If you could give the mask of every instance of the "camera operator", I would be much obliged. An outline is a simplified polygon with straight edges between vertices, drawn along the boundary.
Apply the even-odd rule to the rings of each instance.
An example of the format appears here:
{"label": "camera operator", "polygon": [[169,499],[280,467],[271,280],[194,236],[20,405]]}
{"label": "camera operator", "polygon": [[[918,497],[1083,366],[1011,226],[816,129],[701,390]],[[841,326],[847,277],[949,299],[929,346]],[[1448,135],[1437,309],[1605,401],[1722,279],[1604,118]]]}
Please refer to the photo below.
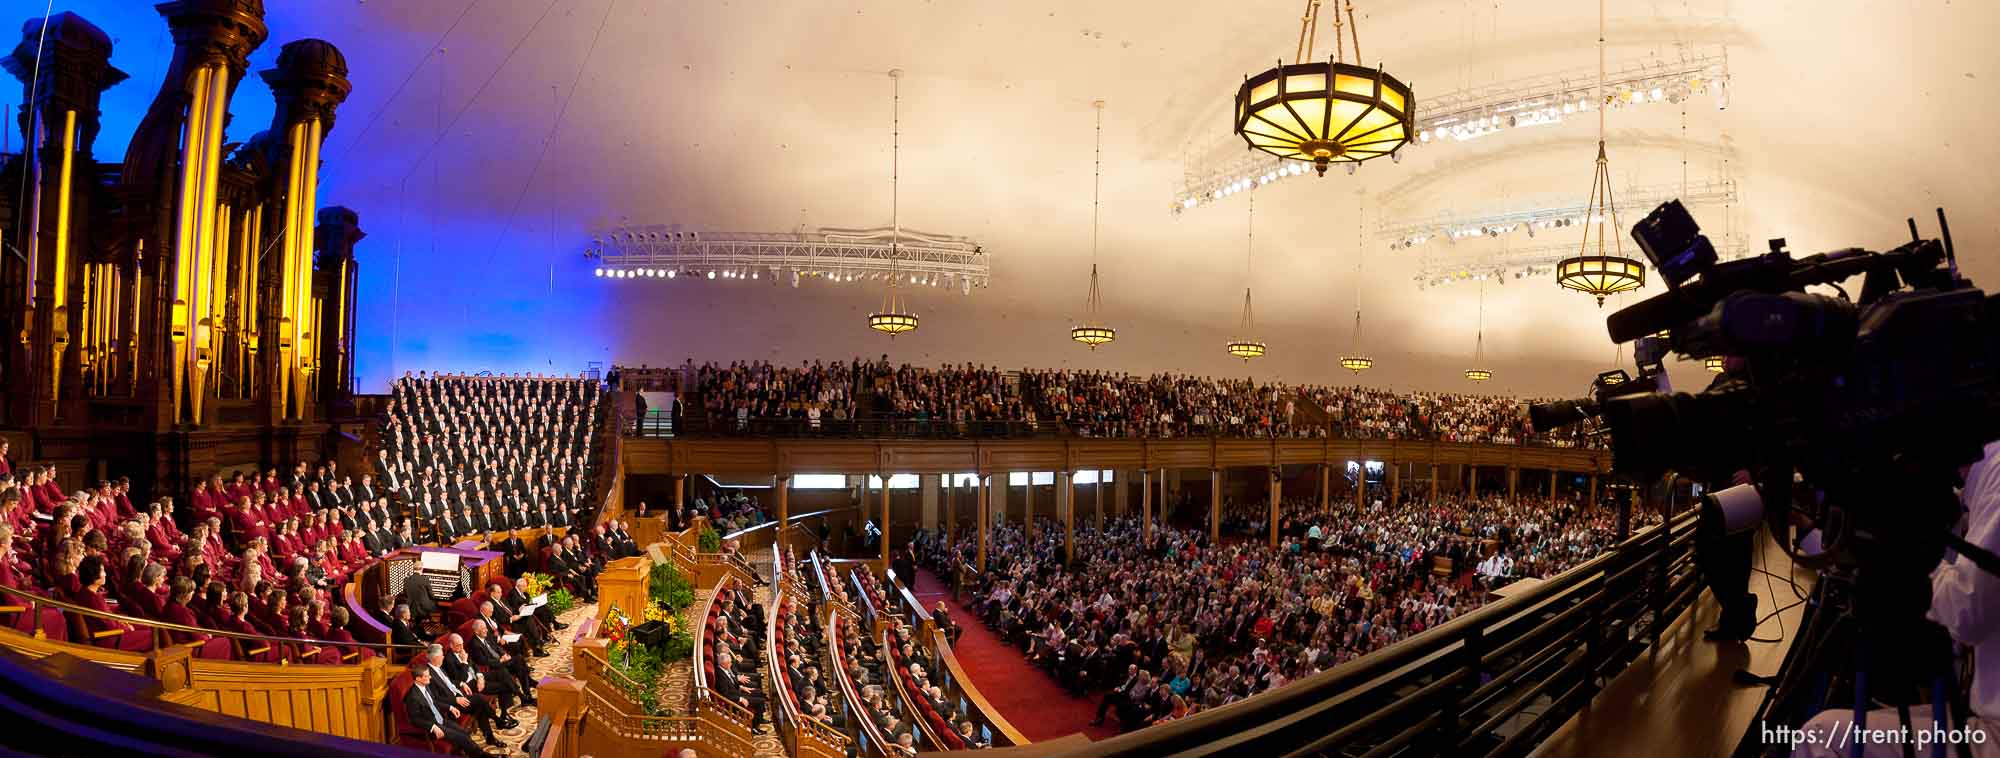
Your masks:
{"label": "camera operator", "polygon": [[[1705,584],[1721,609],[1717,626],[1704,633],[1705,640],[1721,642],[1741,642],[1751,638],[1757,625],[1757,596],[1749,591],[1755,545],[1756,529],[1751,529],[1732,534],[1727,532],[1720,508],[1705,498],[1699,515],[1694,546],[1695,562]],[[1712,472],[1704,483],[1711,492],[1734,485],[1750,484],[1752,477],[1748,471],[1738,470],[1732,473]],[[1709,390],[1729,381],[1743,370],[1743,360],[1736,357],[1727,357],[1724,372],[1713,378]]]}
{"label": "camera operator", "polygon": [[[1946,743],[1955,755],[1960,743],[1969,746],[1972,756],[2000,757],[2000,578],[1961,557],[1952,554],[1932,572],[1930,618],[1942,625],[1954,640],[1971,648],[1975,664],[1970,685],[1970,717],[1965,719],[1965,733],[1952,740],[1933,735],[1931,743]],[[1961,500],[1966,509],[1964,540],[1988,551],[2000,551],[2000,440],[1986,444],[1982,461],[1959,470],[1963,483]],[[1851,733],[1852,707],[1823,711],[1807,723],[1803,731],[1831,736]],[[1835,744],[1831,737],[1796,747],[1792,755],[1831,758],[1848,755],[1847,746]],[[1866,713],[1865,730],[1898,730],[1903,724],[1896,708],[1881,708]],[[1902,741],[1868,741],[1861,754],[1868,756],[1901,756],[1913,738]],[[1910,729],[1932,731],[1933,705],[1910,706]]]}

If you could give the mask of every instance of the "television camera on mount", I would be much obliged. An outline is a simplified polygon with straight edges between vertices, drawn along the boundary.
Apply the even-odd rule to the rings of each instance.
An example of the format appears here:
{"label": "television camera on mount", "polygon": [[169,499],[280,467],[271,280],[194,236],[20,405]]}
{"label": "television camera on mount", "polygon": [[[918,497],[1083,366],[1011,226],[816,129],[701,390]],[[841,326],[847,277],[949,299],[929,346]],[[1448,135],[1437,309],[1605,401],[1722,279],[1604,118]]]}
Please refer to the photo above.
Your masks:
{"label": "television camera on mount", "polygon": [[[1930,604],[1929,575],[1949,546],[1990,572],[2000,573],[2000,560],[1952,534],[1963,510],[1954,492],[1959,467],[1981,459],[1984,444],[2000,437],[2000,302],[1960,276],[1944,213],[1938,210],[1941,239],[1921,239],[1911,219],[1911,241],[1886,252],[1849,249],[1794,259],[1776,239],[1765,255],[1722,263],[1679,200],[1662,205],[1633,227],[1632,234],[1670,290],[1620,310],[1606,320],[1614,343],[1666,334],[1666,349],[1689,359],[1726,355],[1740,362],[1708,389],[1695,394],[1599,386],[1593,397],[1529,408],[1535,428],[1588,418],[1609,434],[1615,471],[1652,478],[1669,471],[1750,471],[1754,482],[1710,493],[1732,528],[1751,529],[1761,520],[1800,564],[1822,571],[1810,615],[1738,753],[1756,752],[1754,733],[1760,724],[1800,724],[1818,710],[1804,685],[1820,672],[1863,685],[1878,700],[1906,705],[1917,692],[1948,692],[1951,650],[1942,628],[1924,618]],[[1858,661],[1845,669],[1826,654],[1854,650]],[[1850,298],[1842,283],[1862,275],[1859,298]],[[1949,711],[1962,720],[1966,713],[1960,698]],[[1838,296],[1806,291],[1808,287],[1830,287]]]}

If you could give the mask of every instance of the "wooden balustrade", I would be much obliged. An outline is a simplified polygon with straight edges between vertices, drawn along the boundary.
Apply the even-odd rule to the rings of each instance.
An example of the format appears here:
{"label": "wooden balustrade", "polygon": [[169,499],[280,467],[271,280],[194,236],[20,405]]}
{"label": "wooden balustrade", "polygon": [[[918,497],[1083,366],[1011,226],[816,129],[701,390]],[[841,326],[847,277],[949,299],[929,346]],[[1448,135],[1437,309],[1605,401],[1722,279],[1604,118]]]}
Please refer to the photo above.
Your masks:
{"label": "wooden balustrade", "polygon": [[774,592],[767,614],[766,657],[771,687],[777,697],[774,709],[777,730],[791,755],[800,758],[843,758],[852,740],[829,725],[801,712],[793,696],[790,683],[785,680],[785,641],[781,636],[784,626],[780,623],[787,596],[783,587]]}
{"label": "wooden balustrade", "polygon": [[712,715],[718,719],[717,723],[731,728],[746,744],[752,735],[753,714],[747,707],[717,695],[710,689],[706,671],[708,649],[706,641],[707,624],[715,610],[714,605],[717,593],[728,586],[728,578],[723,578],[711,587],[709,594],[697,607],[697,624],[693,632],[693,678],[690,703],[697,713]]}
{"label": "wooden balustrade", "polygon": [[826,622],[829,649],[833,666],[833,676],[841,691],[847,722],[855,726],[858,739],[857,754],[869,758],[878,758],[886,755],[888,742],[880,726],[862,705],[862,698],[850,675],[843,641],[847,632],[842,620],[852,616],[843,616],[840,611],[829,608]]}

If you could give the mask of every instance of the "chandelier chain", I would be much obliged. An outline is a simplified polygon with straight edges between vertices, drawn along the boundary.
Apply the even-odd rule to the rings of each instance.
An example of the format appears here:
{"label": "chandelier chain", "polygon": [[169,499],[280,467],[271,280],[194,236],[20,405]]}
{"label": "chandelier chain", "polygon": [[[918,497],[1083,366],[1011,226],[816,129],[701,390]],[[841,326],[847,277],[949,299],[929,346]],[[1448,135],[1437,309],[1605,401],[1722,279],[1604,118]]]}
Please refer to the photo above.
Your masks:
{"label": "chandelier chain", "polygon": [[1322,0],[1306,0],[1306,8],[1301,18],[1300,38],[1295,53],[1295,64],[1304,63],[1316,45],[1316,24],[1318,11]]}
{"label": "chandelier chain", "polygon": [[1352,0],[1348,0],[1345,4],[1349,32],[1352,38],[1352,44],[1357,64],[1365,65],[1359,48],[1358,33],[1358,24],[1353,17],[1353,5]]}
{"label": "chandelier chain", "polygon": [[1345,40],[1342,36],[1343,26],[1343,22],[1340,10],[1336,8],[1334,14],[1333,23],[1335,28],[1334,33],[1336,41],[1336,62],[1345,63]]}

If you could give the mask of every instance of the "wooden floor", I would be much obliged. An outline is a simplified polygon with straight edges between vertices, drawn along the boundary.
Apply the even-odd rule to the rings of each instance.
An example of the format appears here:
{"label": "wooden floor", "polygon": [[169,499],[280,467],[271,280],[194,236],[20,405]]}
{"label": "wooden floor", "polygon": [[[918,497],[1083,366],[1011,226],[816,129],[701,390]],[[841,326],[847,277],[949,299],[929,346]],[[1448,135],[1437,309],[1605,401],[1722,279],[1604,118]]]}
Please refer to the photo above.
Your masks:
{"label": "wooden floor", "polygon": [[[1703,641],[1701,633],[1714,626],[1718,608],[1705,590],[1696,604],[1665,631],[1658,646],[1636,660],[1595,698],[1591,705],[1568,722],[1532,754],[1541,758],[1672,755],[1693,757],[1729,755],[1747,729],[1766,690],[1735,685],[1732,674],[1741,667],[1765,676],[1775,672],[1797,632],[1803,606],[1790,609],[1762,625],[1755,636],[1782,640],[1775,643],[1716,644]],[[1750,589],[1759,596],[1759,617],[1796,600],[1789,586],[1779,579],[1753,573]],[[1782,578],[1790,565],[1784,553],[1769,538],[1761,538],[1758,564]],[[1810,571],[1794,568],[1801,590],[1809,589]]]}

